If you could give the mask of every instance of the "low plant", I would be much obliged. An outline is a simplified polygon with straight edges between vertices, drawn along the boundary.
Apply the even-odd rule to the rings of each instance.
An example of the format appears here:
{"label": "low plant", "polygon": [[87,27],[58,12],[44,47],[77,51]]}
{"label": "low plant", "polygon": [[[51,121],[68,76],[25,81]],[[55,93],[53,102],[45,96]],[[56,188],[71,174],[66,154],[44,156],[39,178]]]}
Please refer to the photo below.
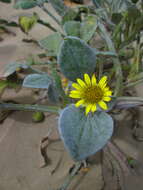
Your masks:
{"label": "low plant", "polygon": [[[12,63],[6,67],[5,78],[13,74],[17,74],[22,70],[27,71],[32,73],[26,75],[22,83],[22,87],[42,89],[46,89],[46,94],[48,98],[54,105],[50,106],[36,104],[34,105],[25,105],[1,102],[0,107],[1,110],[17,110],[50,112],[59,114],[58,128],[61,137],[67,150],[76,164],[65,184],[59,190],[67,189],[72,179],[82,165],[87,161],[89,157],[105,147],[106,143],[117,156],[115,157],[124,165],[123,170],[127,172],[126,167],[128,167],[119,156],[120,151],[108,141],[112,138],[114,127],[114,119],[116,112],[125,109],[129,109],[143,105],[143,98],[139,97],[127,96],[128,90],[132,90],[134,86],[143,81],[143,65],[142,61],[143,53],[143,45],[141,36],[143,27],[143,15],[142,10],[143,6],[142,1],[120,0],[93,0],[93,5],[86,5],[82,4],[73,8],[69,7],[61,0],[20,0],[15,4],[15,8],[29,9],[38,6],[52,18],[56,23],[60,27],[56,28],[46,21],[42,20],[36,12],[31,16],[21,16],[19,19],[19,25],[24,33],[28,34],[37,22],[51,29],[54,33],[36,42],[39,46],[45,50],[45,53],[39,54],[39,57],[43,56],[47,58],[46,62],[33,60],[27,60],[23,63]],[[60,20],[51,13],[49,8],[44,5],[48,2],[55,9],[60,16]],[[34,65],[43,65],[47,66],[49,73],[35,69]]]}

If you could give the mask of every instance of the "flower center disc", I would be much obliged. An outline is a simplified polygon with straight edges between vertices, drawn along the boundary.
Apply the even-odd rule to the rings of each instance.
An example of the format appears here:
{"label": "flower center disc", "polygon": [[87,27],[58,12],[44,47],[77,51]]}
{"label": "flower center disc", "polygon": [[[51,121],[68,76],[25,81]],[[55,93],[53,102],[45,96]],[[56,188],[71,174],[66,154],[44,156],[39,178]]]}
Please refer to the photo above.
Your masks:
{"label": "flower center disc", "polygon": [[102,101],[103,93],[102,89],[98,86],[93,86],[86,88],[83,94],[83,97],[87,103],[98,103],[101,99]]}

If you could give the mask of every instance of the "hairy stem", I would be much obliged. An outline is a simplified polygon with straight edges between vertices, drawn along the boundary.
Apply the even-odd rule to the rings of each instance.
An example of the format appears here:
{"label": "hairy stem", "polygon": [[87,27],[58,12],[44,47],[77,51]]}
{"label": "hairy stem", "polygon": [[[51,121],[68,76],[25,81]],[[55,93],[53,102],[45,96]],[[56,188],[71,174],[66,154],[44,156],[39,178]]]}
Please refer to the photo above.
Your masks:
{"label": "hairy stem", "polygon": [[53,78],[55,83],[55,87],[56,87],[59,93],[63,99],[63,105],[66,105],[68,103],[68,99],[67,95],[66,95],[64,90],[62,86],[62,83],[61,78],[58,73],[55,67],[55,65],[53,62],[50,66],[52,67],[50,67],[51,69]]}
{"label": "hairy stem", "polygon": [[83,162],[80,162],[76,163],[76,164],[73,170],[67,178],[65,182],[62,186],[61,188],[57,189],[58,190],[67,190],[67,189],[69,186],[74,177],[81,167],[82,163]]}
{"label": "hairy stem", "polygon": [[93,4],[94,4],[96,8],[100,8],[100,6],[96,0],[93,0]]}
{"label": "hairy stem", "polygon": [[[113,58],[114,65],[116,77],[116,84],[115,91],[114,95],[116,96],[120,94],[122,90],[123,86],[122,85],[123,81],[123,77],[121,65],[119,60],[118,57],[114,57],[116,58]],[[106,29],[102,23],[99,23],[99,28],[104,38],[105,39],[107,44],[110,51],[116,54],[117,54],[113,43],[111,39],[109,34],[108,33]]]}
{"label": "hairy stem", "polygon": [[47,27],[52,30],[52,31],[57,32],[57,28],[56,30],[53,26],[50,26],[52,25],[48,23],[40,19],[39,18],[38,23]]}
{"label": "hairy stem", "polygon": [[126,96],[122,96],[124,97],[119,97],[118,96],[117,101],[129,101],[127,100],[134,101],[138,101],[143,103],[143,98],[141,97],[136,97]]}
{"label": "hairy stem", "polygon": [[57,24],[61,26],[61,24],[59,20],[47,9],[44,5],[39,5],[39,7],[53,19]]}
{"label": "hairy stem", "polygon": [[65,36],[62,32],[55,28],[49,23],[39,19],[38,22],[38,23],[47,27],[53,31],[56,32],[60,33],[62,37],[66,37]]}
{"label": "hairy stem", "polygon": [[129,83],[125,85],[124,89],[132,87],[137,85],[143,82],[143,77],[142,79],[132,82]]}
{"label": "hairy stem", "polygon": [[38,105],[22,104],[5,103],[3,103],[2,101],[0,104],[0,110],[13,110],[17,111],[15,110],[24,111],[39,111],[46,112],[59,113],[59,107],[55,106],[50,106]]}

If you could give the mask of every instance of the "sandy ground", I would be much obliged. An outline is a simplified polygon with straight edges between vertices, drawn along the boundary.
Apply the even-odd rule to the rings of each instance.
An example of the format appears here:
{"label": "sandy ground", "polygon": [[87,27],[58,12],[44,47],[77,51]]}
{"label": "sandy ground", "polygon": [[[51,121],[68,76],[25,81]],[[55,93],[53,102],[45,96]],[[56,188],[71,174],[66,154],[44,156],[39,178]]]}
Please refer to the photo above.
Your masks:
{"label": "sandy ground", "polygon": [[[46,119],[43,123],[37,124],[33,124],[31,118],[32,113],[22,112],[13,112],[0,126],[0,190],[56,190],[63,182],[70,168],[73,164],[73,162],[65,150],[62,142],[58,140],[59,138],[57,127],[58,116],[47,114]],[[18,60],[22,60],[30,55],[34,55],[42,50],[33,44],[29,44],[22,42],[22,39],[26,37],[19,29],[12,29],[16,34],[16,36],[6,35],[4,41],[0,42],[0,75],[3,75],[3,69],[5,64]],[[118,119],[118,123],[120,127],[116,130],[115,141],[120,146],[123,151],[132,156],[141,162],[143,162],[143,142],[137,142],[132,137],[132,132],[131,128],[133,120],[125,115],[121,115]],[[103,187],[103,178],[101,172],[101,164],[98,159],[98,153],[97,158],[89,171],[85,174],[80,174],[73,182],[69,190],[101,190]],[[30,10],[30,11],[14,10],[11,6],[0,3],[0,17],[13,20],[17,20],[19,15],[23,15],[26,12],[30,13],[36,11],[44,19],[46,19],[57,27],[55,23],[44,13],[38,8]],[[45,167],[40,167],[43,163],[43,159],[40,152],[40,142],[42,138],[48,134],[49,130],[53,131],[50,138],[55,141],[48,146],[47,153],[49,160],[49,165]],[[7,98],[17,99],[19,102],[30,103],[35,100],[31,90],[25,89],[18,93],[9,91]],[[141,174],[133,178],[132,176],[126,179],[126,189],[135,190],[138,184],[138,190],[142,190],[143,186],[142,181],[143,177]],[[29,34],[34,38],[40,39],[52,33],[49,29],[39,25],[36,25]],[[143,97],[143,89],[141,84],[137,89],[139,95]],[[140,113],[142,119],[142,109]]]}
{"label": "sandy ground", "polygon": [[[2,69],[5,64],[13,62],[17,60],[22,60],[26,58],[31,55],[35,55],[38,53],[42,52],[42,50],[37,46],[33,44],[29,43],[22,42],[22,39],[27,38],[28,38],[20,29],[16,28],[9,28],[16,34],[15,36],[11,35],[6,35],[4,41],[0,42],[0,68],[1,66],[0,73],[4,72],[2,70]],[[0,3],[0,17],[6,19],[14,21],[17,21],[19,16],[22,15],[22,16],[27,14],[32,15],[33,12],[37,12],[40,17],[44,20],[50,23],[56,27],[58,27],[54,21],[44,12],[39,8],[35,8],[28,10],[17,10],[12,8],[12,5],[8,5],[3,3]],[[36,24],[34,28],[29,32],[29,36],[34,39],[40,40],[49,35],[53,33],[50,29],[39,24]],[[52,9],[51,6],[50,9]]]}

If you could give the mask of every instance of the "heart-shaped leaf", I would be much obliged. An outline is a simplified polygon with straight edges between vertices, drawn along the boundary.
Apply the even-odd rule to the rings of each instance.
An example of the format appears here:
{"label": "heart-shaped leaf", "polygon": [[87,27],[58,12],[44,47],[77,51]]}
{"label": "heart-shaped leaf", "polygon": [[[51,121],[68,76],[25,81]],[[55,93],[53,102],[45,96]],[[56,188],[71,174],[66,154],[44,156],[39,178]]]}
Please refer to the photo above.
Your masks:
{"label": "heart-shaped leaf", "polygon": [[85,116],[85,114],[82,110],[78,109],[73,105],[69,105],[71,106],[66,107],[61,113],[59,120],[59,129],[62,140],[63,140],[66,147],[73,159],[77,161],[80,161],[85,159],[91,155],[95,154],[98,151],[103,148],[108,141],[112,135],[113,131],[113,121],[111,117],[107,113],[103,112],[97,112],[93,115],[91,115]]}
{"label": "heart-shaped leaf", "polygon": [[20,27],[23,32],[28,33],[33,27],[37,22],[38,18],[38,16],[35,12],[32,16],[20,16],[19,19],[19,23]]}
{"label": "heart-shaped leaf", "polygon": [[60,45],[63,39],[62,38],[61,34],[59,33],[56,33],[52,34],[39,41],[39,45],[46,50],[48,50],[48,55],[51,56],[57,56],[58,53],[60,49]]}
{"label": "heart-shaped leaf", "polygon": [[93,73],[96,65],[96,53],[89,45],[79,38],[70,36],[65,38],[60,49],[60,52],[58,58],[58,63],[60,64],[61,70],[66,77],[72,81],[76,81],[77,78],[82,78],[84,74],[84,73],[88,73],[89,75]]}
{"label": "heart-shaped leaf", "polygon": [[95,16],[89,15],[91,16],[87,16],[85,20],[83,22],[75,21],[69,21],[64,24],[64,29],[67,35],[70,36],[74,36],[78,37],[82,39],[86,42],[88,42],[92,37],[94,35],[98,25],[97,24],[97,18]]}
{"label": "heart-shaped leaf", "polygon": [[20,16],[19,18],[19,22],[20,28],[21,28],[23,32],[28,33],[33,27],[37,22],[38,18],[38,15],[37,14],[33,14],[33,16]]}

